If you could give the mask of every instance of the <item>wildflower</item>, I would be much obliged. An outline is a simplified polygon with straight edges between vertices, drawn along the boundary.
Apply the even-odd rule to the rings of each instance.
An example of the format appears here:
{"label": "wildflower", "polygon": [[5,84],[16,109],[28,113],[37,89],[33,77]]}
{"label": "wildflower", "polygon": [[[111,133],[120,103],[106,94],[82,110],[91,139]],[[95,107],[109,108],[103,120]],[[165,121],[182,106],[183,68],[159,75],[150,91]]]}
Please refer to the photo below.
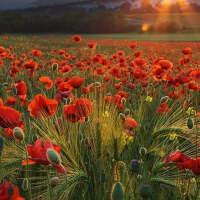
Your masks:
{"label": "wildflower", "polygon": [[58,102],[56,100],[52,99],[47,99],[44,95],[40,94],[39,94],[35,96],[34,100],[32,100],[28,107],[31,116],[38,117],[38,118],[43,116],[47,116],[48,117],[52,116],[56,113],[58,105]]}
{"label": "wildflower", "polygon": [[74,35],[73,37],[72,35],[72,39],[74,42],[78,42],[82,41],[82,39],[79,35]]}
{"label": "wildflower", "polygon": [[21,164],[23,165],[30,164],[36,164],[34,163],[46,165],[52,164],[53,167],[57,169],[57,171],[64,174],[63,168],[59,164],[52,162],[50,162],[47,156],[47,152],[48,150],[52,150],[56,152],[57,155],[59,155],[61,150],[61,147],[58,145],[53,144],[48,140],[44,141],[44,144],[42,140],[43,139],[37,139],[34,145],[27,145],[27,149],[28,153],[29,154],[31,158],[28,158],[28,160],[23,160]]}
{"label": "wildflower", "polygon": [[[11,182],[5,181],[7,182],[2,182],[4,183],[0,184],[0,200],[11,200],[9,199],[16,200],[25,200],[24,198],[20,197],[20,195],[18,187],[14,186],[13,185]],[[10,191],[9,193],[9,188],[12,188],[12,192]],[[10,195],[11,194],[13,195]]]}
{"label": "wildflower", "polygon": [[151,96],[147,96],[145,100],[147,102],[152,102],[153,98]]}
{"label": "wildflower", "polygon": [[43,83],[46,89],[51,89],[53,87],[53,83],[51,79],[49,78],[51,77],[43,76],[45,77],[40,77],[39,80],[42,84]]}

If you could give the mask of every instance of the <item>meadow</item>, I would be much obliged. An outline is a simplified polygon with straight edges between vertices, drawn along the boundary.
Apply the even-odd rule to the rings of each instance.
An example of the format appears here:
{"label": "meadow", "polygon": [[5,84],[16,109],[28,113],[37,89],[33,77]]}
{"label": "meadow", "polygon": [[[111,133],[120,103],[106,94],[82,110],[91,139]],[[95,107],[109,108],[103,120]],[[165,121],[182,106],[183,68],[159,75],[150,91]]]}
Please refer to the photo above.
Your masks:
{"label": "meadow", "polygon": [[199,136],[200,108],[200,69],[200,46],[198,34],[184,35],[177,34],[177,39],[175,35],[122,34],[115,35],[34,35],[0,35],[0,42],[0,168],[0,200],[124,200],[177,200],[200,199],[200,187],[199,183],[200,167]]}

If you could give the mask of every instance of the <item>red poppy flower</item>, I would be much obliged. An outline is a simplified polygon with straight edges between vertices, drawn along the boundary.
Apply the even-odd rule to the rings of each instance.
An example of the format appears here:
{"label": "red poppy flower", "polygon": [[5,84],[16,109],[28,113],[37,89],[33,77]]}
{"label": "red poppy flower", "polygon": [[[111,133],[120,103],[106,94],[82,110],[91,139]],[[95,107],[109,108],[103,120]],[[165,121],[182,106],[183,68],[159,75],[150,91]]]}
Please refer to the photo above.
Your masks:
{"label": "red poppy flower", "polygon": [[200,158],[195,158],[197,159],[191,159],[184,162],[178,162],[177,165],[178,168],[183,170],[186,169],[192,170],[192,172],[196,175],[200,175]]}
{"label": "red poppy flower", "polygon": [[73,37],[72,35],[72,40],[75,42],[79,42],[83,39],[78,35],[74,35]]}
{"label": "red poppy flower", "polygon": [[56,87],[57,85],[57,88],[60,84],[60,83],[64,82],[64,78],[57,77],[56,79],[55,77],[54,83]]}
{"label": "red poppy flower", "polygon": [[49,77],[45,76],[44,77],[40,77],[39,80],[43,85],[44,83],[45,88],[47,89],[51,89],[53,86],[53,82]]}
{"label": "red poppy flower", "polygon": [[132,49],[136,48],[136,44],[134,43],[132,43],[128,46]]}
{"label": "red poppy flower", "polygon": [[67,74],[71,72],[72,70],[70,65],[66,65],[62,67],[61,66],[60,72],[63,74]]}
{"label": "red poppy flower", "polygon": [[109,82],[111,79],[111,77],[109,76],[104,76],[103,80],[106,82]]}
{"label": "red poppy flower", "polygon": [[94,71],[94,76],[102,75],[105,74],[105,69],[103,68],[96,68]]}
{"label": "red poppy flower", "polygon": [[6,49],[2,46],[0,46],[0,54],[4,52],[5,50]]}
{"label": "red poppy flower", "polygon": [[123,98],[127,99],[129,95],[130,94],[124,91],[119,91],[117,94],[121,96]]}
{"label": "red poppy flower", "polygon": [[70,84],[66,82],[61,82],[63,83],[60,83],[58,88],[58,92],[62,92],[66,91],[71,92],[73,88]]}
{"label": "red poppy flower", "polygon": [[33,60],[29,59],[31,60],[27,60],[24,65],[25,68],[27,69],[31,69],[32,70],[36,68],[37,68],[37,63]]}
{"label": "red poppy flower", "polygon": [[114,77],[116,78],[120,78],[122,76],[120,72],[120,69],[117,67],[112,67],[108,73]]}
{"label": "red poppy flower", "polygon": [[20,98],[20,106],[26,107],[27,105],[28,107],[28,99],[26,98]]}
{"label": "red poppy flower", "polygon": [[96,48],[96,44],[93,42],[89,43],[88,42],[88,46],[93,50],[97,49]]}
{"label": "red poppy flower", "polygon": [[115,84],[114,85],[115,89],[119,89],[122,88],[122,84],[121,83],[117,83]]}
{"label": "red poppy flower", "polygon": [[84,94],[88,94],[90,91],[88,87],[84,86],[82,86],[82,91]]}
{"label": "red poppy flower", "polygon": [[[16,200],[25,200],[24,198],[20,197],[20,193],[18,187],[14,186],[11,182],[5,181],[7,182],[2,182],[4,183],[0,184],[0,200],[11,200],[9,199]],[[14,190],[14,192],[12,198],[10,196],[8,192],[8,190],[9,188],[13,188]]]}
{"label": "red poppy flower", "polygon": [[22,98],[26,97],[27,89],[26,83],[23,81],[20,80],[18,81],[14,84],[14,88],[15,87],[17,91],[17,95]]}
{"label": "red poppy flower", "polygon": [[192,91],[197,91],[199,89],[198,86],[195,81],[191,81],[188,85],[188,88]]}
{"label": "red poppy flower", "polygon": [[[48,149],[52,149],[56,151],[59,155],[60,154],[61,148],[59,145],[52,144],[50,140],[47,140],[43,142],[42,139],[37,139],[34,144],[35,145],[27,145],[27,149],[28,153],[31,158],[27,158],[29,159],[27,161],[26,159],[22,161],[21,165],[33,164],[37,163],[38,164],[49,165],[50,163],[47,158],[47,156],[46,154]],[[60,165],[52,164],[53,167],[57,169],[57,171],[64,174],[64,172],[61,166]]]}
{"label": "red poppy flower", "polygon": [[133,54],[133,56],[137,57],[137,58],[142,56],[143,52],[142,54],[142,51],[135,51]]}
{"label": "red poppy flower", "polygon": [[165,60],[160,60],[158,64],[159,64],[162,69],[167,72],[173,67],[173,63],[169,61]]}
{"label": "red poppy flower", "polygon": [[35,56],[40,57],[42,54],[42,52],[38,50],[34,49],[36,50],[32,50],[31,53],[34,57]]}
{"label": "red poppy flower", "polygon": [[64,117],[69,121],[74,123],[80,120],[81,120],[81,118],[76,112],[76,108],[75,104],[68,104],[70,105],[65,105],[63,109]]}
{"label": "red poppy flower", "polygon": [[75,102],[75,110],[77,114],[81,117],[85,117],[90,115],[92,112],[93,107],[92,104],[89,99],[85,98],[78,98],[80,99],[76,99]]}
{"label": "red poppy flower", "polygon": [[5,104],[9,106],[12,105],[16,105],[17,101],[17,99],[11,96],[6,100]]}
{"label": "red poppy flower", "polygon": [[24,122],[22,122],[24,121],[19,119],[22,117],[21,113],[10,107],[7,107],[2,105],[1,107],[0,105],[0,126],[4,128],[12,128],[21,126]]}
{"label": "red poppy flower", "polygon": [[157,108],[156,113],[157,114],[166,114],[170,112],[171,110],[172,109],[167,107],[167,103],[165,102],[166,103],[161,103],[159,108]]}
{"label": "red poppy flower", "polygon": [[178,162],[182,163],[186,161],[191,160],[191,158],[185,154],[178,150],[177,150],[174,152],[169,156],[165,159],[164,164],[168,164],[170,162]]}
{"label": "red poppy flower", "polygon": [[186,55],[190,54],[191,56],[192,52],[192,49],[189,47],[188,47],[184,49],[183,48],[182,52],[185,56]]}
{"label": "red poppy flower", "polygon": [[73,76],[73,77],[66,82],[66,83],[70,85],[74,88],[79,88],[85,80],[85,78],[81,78],[77,76]]}
{"label": "red poppy flower", "polygon": [[132,118],[127,118],[123,121],[122,121],[124,128],[125,129],[132,130],[132,129],[137,127],[138,126],[140,125],[138,124],[137,124],[136,120]]}
{"label": "red poppy flower", "polygon": [[167,75],[166,71],[161,68],[157,68],[153,69],[152,73],[153,71],[153,78],[155,81],[159,81],[166,80],[167,76]]}
{"label": "red poppy flower", "polygon": [[52,99],[48,99],[44,96],[41,94],[39,94],[35,96],[34,100],[32,100],[28,107],[29,112],[30,110],[30,115],[36,117],[40,117],[44,116],[48,117],[52,116],[56,113],[58,105],[58,102],[56,100]]}

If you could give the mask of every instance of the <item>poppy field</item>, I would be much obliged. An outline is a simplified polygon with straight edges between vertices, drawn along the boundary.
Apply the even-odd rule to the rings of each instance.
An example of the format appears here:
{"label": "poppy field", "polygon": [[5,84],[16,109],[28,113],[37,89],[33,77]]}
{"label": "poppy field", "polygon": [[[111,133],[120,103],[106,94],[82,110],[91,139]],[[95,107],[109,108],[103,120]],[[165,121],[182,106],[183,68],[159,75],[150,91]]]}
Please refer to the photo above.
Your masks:
{"label": "poppy field", "polygon": [[0,178],[0,200],[102,200],[179,200],[200,199],[200,149],[200,84],[200,43],[184,42],[154,42],[131,40],[90,39],[76,35],[60,39],[53,36],[43,37],[35,36],[31,37],[19,36],[0,36]]}

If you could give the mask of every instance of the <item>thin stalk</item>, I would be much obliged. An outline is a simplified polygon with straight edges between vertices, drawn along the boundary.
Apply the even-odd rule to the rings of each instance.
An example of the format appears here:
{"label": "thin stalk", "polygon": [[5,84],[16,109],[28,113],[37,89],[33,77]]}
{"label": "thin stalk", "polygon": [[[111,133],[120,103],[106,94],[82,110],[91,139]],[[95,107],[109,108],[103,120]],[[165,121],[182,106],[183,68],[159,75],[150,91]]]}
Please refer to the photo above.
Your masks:
{"label": "thin stalk", "polygon": [[52,191],[50,185],[49,174],[48,176],[47,164],[45,167],[47,179],[48,185],[49,199],[50,200],[52,200]]}
{"label": "thin stalk", "polygon": [[26,169],[26,177],[28,181],[28,195],[30,200],[32,200],[31,187],[31,185],[28,172],[28,153],[26,148],[26,144],[27,143],[23,142],[24,148],[25,146],[26,160],[26,167],[25,165]]}

